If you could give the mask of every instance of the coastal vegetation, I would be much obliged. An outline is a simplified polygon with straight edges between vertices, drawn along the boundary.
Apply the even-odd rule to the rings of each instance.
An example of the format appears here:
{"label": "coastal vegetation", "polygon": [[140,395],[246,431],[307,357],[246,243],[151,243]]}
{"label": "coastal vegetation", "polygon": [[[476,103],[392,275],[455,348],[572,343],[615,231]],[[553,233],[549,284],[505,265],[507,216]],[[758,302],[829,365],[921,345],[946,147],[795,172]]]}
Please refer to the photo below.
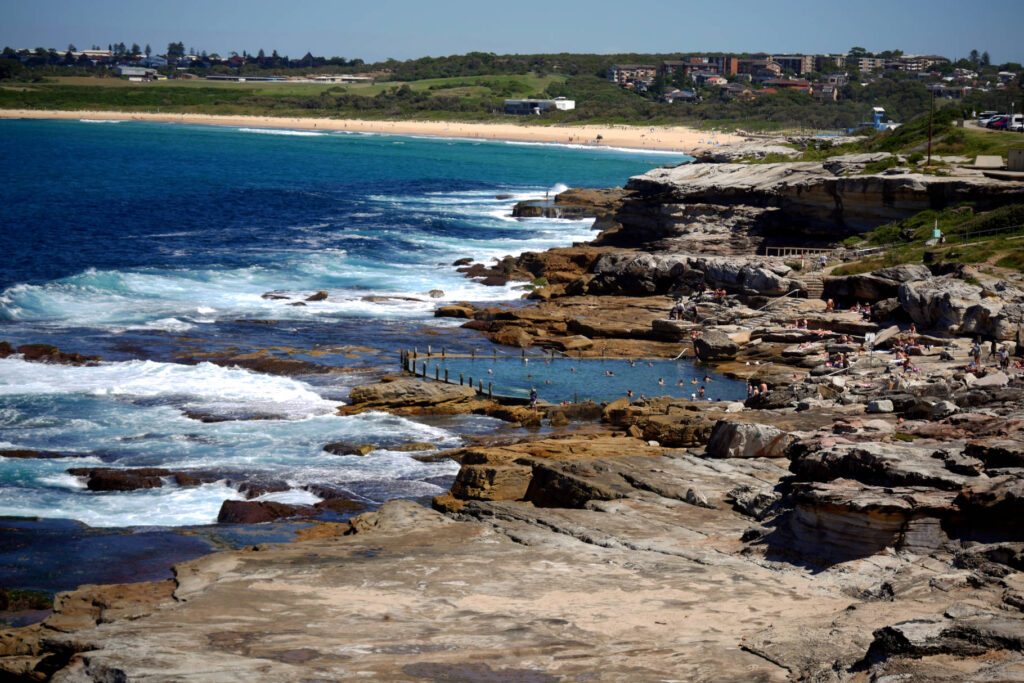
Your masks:
{"label": "coastal vegetation", "polygon": [[[882,106],[894,121],[907,121],[928,111],[930,96],[925,82],[909,72],[887,71],[875,77],[863,77],[854,69],[849,82],[839,88],[837,100],[820,102],[798,90],[760,91],[756,97],[733,97],[724,88],[690,85],[698,96],[695,102],[661,102],[660,89],[676,83],[660,82],[643,91],[622,88],[607,79],[607,68],[616,63],[654,63],[679,58],[679,54],[566,54],[500,55],[477,53],[365,64],[362,60],[305,56],[298,60],[266,53],[233,55],[231,64],[196,61],[183,68],[161,67],[157,70],[170,79],[144,83],[127,83],[102,66],[86,66],[74,60],[37,57],[22,64],[8,50],[0,63],[0,108],[100,109],[194,113],[361,118],[422,118],[488,121],[505,119],[503,99],[565,97],[576,101],[576,109],[521,118],[523,123],[685,125],[730,130],[837,130],[855,127],[868,118],[871,107]],[[938,108],[955,119],[976,110],[1005,108],[1017,82],[1011,82],[1005,91],[975,90],[961,100],[940,100]],[[261,82],[220,82],[205,80],[204,76],[307,78],[322,74],[369,74],[365,82],[341,84],[287,81]]]}
{"label": "coastal vegetation", "polygon": [[[976,212],[970,204],[938,210],[926,210],[902,220],[885,224],[866,234],[848,238],[843,245],[852,248],[882,248],[880,252],[870,251],[868,256],[835,268],[832,275],[852,275],[905,263],[921,263],[927,250],[930,263],[961,263],[1003,268],[1024,272],[1024,204],[1013,204],[984,212]],[[928,245],[935,229],[941,230],[946,242]]]}

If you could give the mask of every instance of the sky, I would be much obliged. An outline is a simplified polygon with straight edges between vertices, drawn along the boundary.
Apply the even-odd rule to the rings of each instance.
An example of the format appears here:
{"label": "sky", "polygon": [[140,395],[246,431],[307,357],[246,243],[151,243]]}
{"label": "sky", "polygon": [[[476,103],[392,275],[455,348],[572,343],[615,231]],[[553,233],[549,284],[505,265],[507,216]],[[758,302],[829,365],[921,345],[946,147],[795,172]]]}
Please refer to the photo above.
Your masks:
{"label": "sky", "polygon": [[52,47],[63,51],[71,43],[80,49],[117,43],[149,45],[160,55],[172,41],[212,53],[273,51],[298,59],[308,51],[317,56],[359,58],[367,62],[458,54],[475,51],[509,54],[569,52],[607,54],[697,52],[841,53],[856,45],[874,52],[897,48],[908,54],[939,54],[955,60],[975,49],[989,52],[992,63],[1024,62],[1022,0],[855,0],[734,0],[716,2],[684,0],[518,0],[500,3],[489,0],[176,0],[172,2],[142,2],[127,0],[0,0],[0,45],[18,48]]}

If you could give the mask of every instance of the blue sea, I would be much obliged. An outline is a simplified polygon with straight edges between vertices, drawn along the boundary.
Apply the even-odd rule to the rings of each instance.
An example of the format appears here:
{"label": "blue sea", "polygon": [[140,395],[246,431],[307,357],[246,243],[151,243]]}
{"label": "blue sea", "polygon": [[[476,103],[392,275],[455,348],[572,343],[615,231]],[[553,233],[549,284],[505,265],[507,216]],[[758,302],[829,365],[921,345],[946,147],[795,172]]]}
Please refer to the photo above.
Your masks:
{"label": "blue sea", "polygon": [[[68,457],[28,460],[0,457],[0,515],[68,520],[92,527],[147,529],[211,524],[224,500],[242,498],[232,481],[284,482],[290,490],[267,494],[260,499],[313,504],[320,484],[373,506],[391,497],[422,497],[444,492],[458,466],[450,462],[422,463],[394,447],[416,440],[454,448],[474,435],[493,433],[502,423],[480,416],[418,420],[379,413],[342,417],[335,414],[353,386],[398,368],[398,349],[443,344],[453,352],[485,347],[489,341],[431,313],[442,302],[516,301],[523,293],[513,285],[489,288],[467,279],[451,264],[464,256],[485,263],[503,256],[591,239],[590,221],[511,218],[513,203],[571,186],[611,187],[655,166],[686,161],[684,156],[505,142],[131,122],[2,120],[0,134],[6,173],[0,200],[0,341],[55,344],[65,351],[102,355],[103,363],[81,367],[27,362],[17,357],[0,360],[0,448],[52,451]],[[111,493],[90,492],[68,467],[155,467],[217,475],[211,484]],[[208,357],[261,352],[330,366],[335,372],[287,377],[207,362]],[[331,455],[321,448],[331,441],[369,442],[382,447],[367,457]],[[328,292],[326,300],[304,301],[319,290]]]}

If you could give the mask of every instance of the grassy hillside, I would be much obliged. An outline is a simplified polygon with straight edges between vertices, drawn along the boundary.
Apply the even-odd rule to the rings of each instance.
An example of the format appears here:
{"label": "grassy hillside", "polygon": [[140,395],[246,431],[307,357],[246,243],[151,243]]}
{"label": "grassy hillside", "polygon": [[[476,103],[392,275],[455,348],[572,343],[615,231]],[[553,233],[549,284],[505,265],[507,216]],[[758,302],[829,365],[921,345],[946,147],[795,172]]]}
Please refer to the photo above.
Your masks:
{"label": "grassy hillside", "polygon": [[[902,263],[921,263],[927,251],[931,263],[945,262],[970,264],[989,269],[1003,268],[1024,272],[1024,204],[1014,204],[990,211],[976,213],[970,205],[947,208],[942,211],[924,211],[901,221],[884,225],[865,235],[848,239],[844,244],[850,247],[882,247],[883,251],[834,269],[832,275],[846,275],[865,272]],[[936,225],[946,237],[946,243],[930,246],[926,245]]]}

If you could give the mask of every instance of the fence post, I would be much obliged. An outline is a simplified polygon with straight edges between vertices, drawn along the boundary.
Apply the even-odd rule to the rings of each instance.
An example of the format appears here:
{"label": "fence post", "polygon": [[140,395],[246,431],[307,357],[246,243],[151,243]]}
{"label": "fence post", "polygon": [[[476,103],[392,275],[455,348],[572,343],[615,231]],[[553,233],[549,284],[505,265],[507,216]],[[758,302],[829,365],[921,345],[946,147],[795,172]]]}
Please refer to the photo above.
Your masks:
{"label": "fence post", "polygon": [[443,359],[446,358],[446,349],[443,345],[441,354]]}
{"label": "fence post", "polygon": [[449,373],[448,368],[446,368],[444,374],[444,381],[446,384],[449,383]]}
{"label": "fence post", "polygon": [[435,381],[439,380],[440,374],[440,370],[439,365],[435,364]]}
{"label": "fence post", "polygon": [[460,372],[459,377],[460,386],[463,386],[464,384],[464,376],[462,372],[461,374]]}
{"label": "fence post", "polygon": [[423,378],[426,378],[427,374],[427,364],[425,361],[422,366],[422,373],[421,373]]}
{"label": "fence post", "polygon": [[472,347],[471,350],[471,356],[472,360],[475,360],[475,347]]}
{"label": "fence post", "polygon": [[574,403],[578,403],[578,392],[574,392]]}
{"label": "fence post", "polygon": [[493,382],[489,382],[488,389],[488,398],[492,400],[493,400]]}

